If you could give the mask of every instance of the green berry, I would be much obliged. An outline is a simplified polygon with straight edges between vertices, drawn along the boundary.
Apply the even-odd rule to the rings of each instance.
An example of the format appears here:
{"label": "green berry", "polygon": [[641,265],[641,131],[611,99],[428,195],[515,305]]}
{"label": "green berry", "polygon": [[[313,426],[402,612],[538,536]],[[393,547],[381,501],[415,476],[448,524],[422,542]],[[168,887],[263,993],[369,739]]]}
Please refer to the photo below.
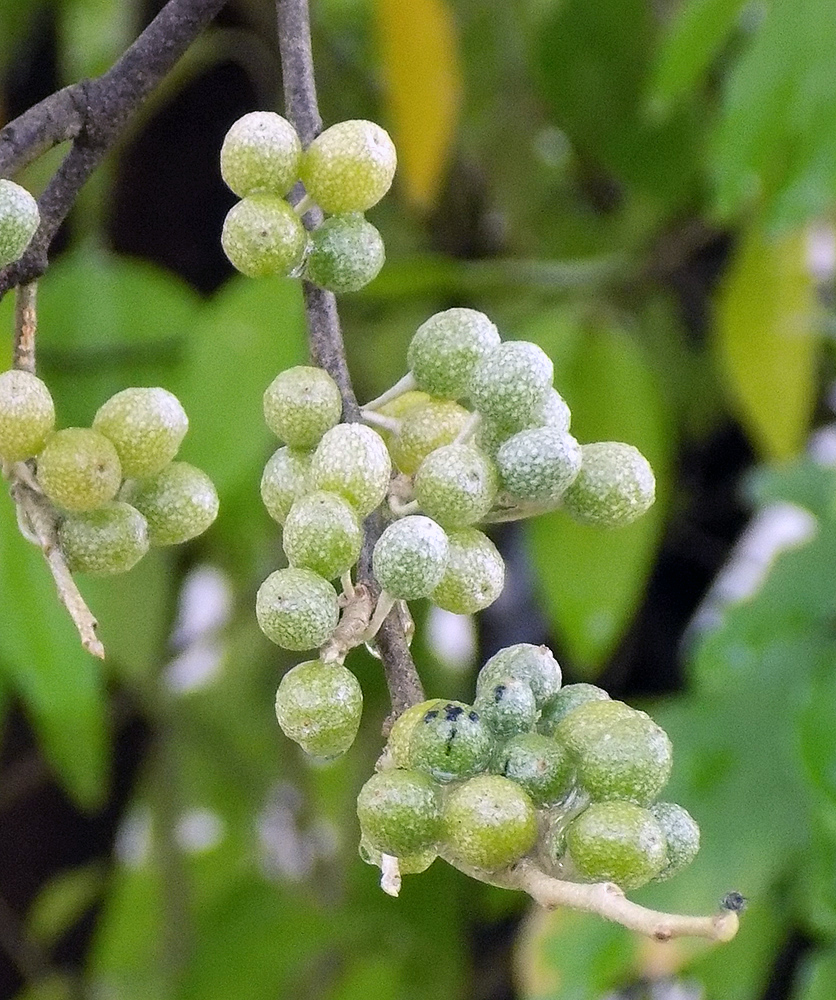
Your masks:
{"label": "green berry", "polygon": [[447,567],[441,581],[430,596],[432,600],[438,607],[456,614],[472,614],[489,606],[500,596],[504,583],[504,562],[497,549],[486,535],[474,528],[466,528],[448,533],[449,550]]}
{"label": "green berry", "polygon": [[447,702],[425,712],[412,730],[409,741],[408,762],[412,769],[427,772],[438,781],[449,782],[472,776],[486,769],[490,761],[494,746],[494,739],[490,730],[471,706],[457,702]]}
{"label": "green berry", "polygon": [[481,414],[474,440],[478,448],[494,460],[500,447],[516,431],[508,429]]}
{"label": "green berry", "polygon": [[273,572],[262,584],[257,593],[256,613],[259,626],[269,640],[286,649],[300,651],[320,647],[330,636],[338,622],[339,612],[337,593],[330,583],[312,570],[301,568],[288,568]]}
{"label": "green berry", "polygon": [[85,428],[68,428],[57,432],[51,436],[38,457],[37,479],[42,490],[53,503],[70,511],[92,510],[113,499],[118,491],[122,477],[118,454],[110,440],[94,430]]}
{"label": "green berry", "polygon": [[424,460],[430,453],[443,446],[452,444],[471,416],[465,408],[450,400],[431,399],[424,405],[412,407],[402,418],[399,432],[390,446],[393,460],[400,470],[409,475],[414,474]]}
{"label": "green berry", "polygon": [[657,802],[649,807],[649,811],[659,823],[664,833],[667,847],[667,863],[656,877],[656,881],[664,881],[677,874],[693,862],[699,850],[700,844],[700,830],[696,822],[684,808],[677,804],[665,802]]}
{"label": "green berry", "polygon": [[359,214],[330,217],[311,234],[309,253],[305,265],[305,277],[315,284],[336,294],[358,291],[367,285],[378,275],[385,261],[385,246],[379,231]]}
{"label": "green berry", "polygon": [[501,739],[507,739],[520,733],[528,732],[533,729],[537,718],[537,710],[534,694],[529,684],[525,680],[515,677],[507,676],[496,679],[493,683],[483,684],[481,690],[477,690],[477,696],[473,706],[495,735]]}
{"label": "green berry", "polygon": [[364,840],[379,851],[399,858],[427,851],[439,840],[441,829],[441,794],[439,786],[426,774],[417,771],[393,769],[373,775],[362,788],[357,799],[357,813]]}
{"label": "green berry", "polygon": [[395,148],[387,132],[375,123],[363,120],[349,120],[334,125],[325,130],[313,141],[304,154],[301,167],[301,178],[308,194],[326,213],[334,215],[366,211],[375,205],[389,190],[395,172],[397,160]]}
{"label": "green berry", "polygon": [[120,459],[123,477],[129,478],[149,476],[161,471],[175,456],[188,429],[188,417],[176,396],[162,388],[128,388],[116,394],[101,406],[93,420],[93,428],[106,437],[114,444]]}
{"label": "green berry", "polygon": [[462,528],[480,521],[490,510],[497,495],[498,477],[494,463],[476,447],[468,444],[450,444],[436,449],[423,460],[416,474],[414,483],[415,495],[422,510],[446,528]]}
{"label": "green berry", "polygon": [[553,365],[549,357],[535,344],[523,341],[510,341],[498,345],[477,363],[472,375],[470,396],[475,407],[479,412],[499,424],[510,429],[521,429],[529,424],[543,405],[552,386]]}
{"label": "green berry", "polygon": [[410,515],[390,524],[379,537],[373,552],[373,572],[382,589],[398,599],[415,600],[428,596],[440,582],[447,565],[449,545],[446,533],[436,522],[426,516]]}
{"label": "green berry", "polygon": [[30,193],[18,184],[6,179],[0,179],[0,268],[17,260],[22,256],[39,226],[40,218],[37,203]]}
{"label": "green berry", "polygon": [[419,387],[436,396],[453,400],[469,395],[472,375],[477,363],[500,344],[500,337],[496,327],[483,313],[467,308],[452,308],[432,316],[419,327],[408,348],[408,365]]}
{"label": "green berry", "polygon": [[420,723],[426,713],[445,704],[444,699],[429,699],[409,707],[396,719],[390,731],[387,743],[387,750],[393,765],[400,768],[409,768],[409,746],[412,733],[416,725]]}
{"label": "green berry", "polygon": [[[398,867],[400,875],[419,874],[427,870],[439,855],[435,846],[422,851],[410,855],[398,857]],[[368,864],[382,869],[382,852],[371,845],[365,837],[361,836],[359,851],[361,858]]]}
{"label": "green berry", "polygon": [[518,643],[500,650],[485,663],[478,675],[476,689],[478,695],[486,689],[506,677],[513,677],[524,681],[531,687],[538,710],[560,691],[562,679],[561,669],[551,650],[547,646],[524,643]]}
{"label": "green berry", "polygon": [[547,394],[543,402],[532,418],[532,426],[551,427],[559,431],[568,432],[571,424],[571,412],[568,405],[558,391],[552,388]]}
{"label": "green berry", "polygon": [[496,462],[504,489],[515,499],[535,503],[555,504],[578,475],[581,465],[581,447],[572,435],[549,427],[521,430],[504,442],[497,451]]}
{"label": "green berry", "polygon": [[606,691],[594,685],[585,683],[578,683],[565,686],[544,705],[538,723],[538,730],[548,736],[553,735],[558,724],[571,712],[582,705],[592,701],[609,700],[609,696]]}
{"label": "green berry", "polygon": [[291,447],[302,448],[314,448],[326,432],[339,423],[342,411],[342,399],[337,385],[324,369],[307,366],[297,366],[279,373],[264,392],[263,402],[265,421],[272,432]]}
{"label": "green berry", "polygon": [[[392,417],[399,421],[413,409],[431,400],[429,394],[416,390],[408,390],[380,406],[377,412],[382,415]],[[375,425],[375,430],[386,443],[391,453],[396,436],[393,432]]]}
{"label": "green berry", "polygon": [[201,470],[185,462],[172,462],[156,475],[146,478],[127,482],[121,496],[138,509],[148,521],[151,546],[166,546],[180,544],[198,536],[207,530],[217,517],[219,506],[218,495],[210,478]]}
{"label": "green berry", "polygon": [[567,827],[566,836],[569,853],[580,875],[589,882],[613,882],[626,890],[640,887],[659,874],[666,862],[666,845],[664,833],[659,823],[650,812],[629,802],[604,802],[592,804]]}
{"label": "green berry", "polygon": [[496,770],[522,787],[531,797],[534,802],[540,805],[552,805],[561,800],[571,789],[573,781],[573,765],[568,751],[556,741],[537,733],[522,733],[510,739],[498,755]]}
{"label": "green berry", "polygon": [[241,198],[258,193],[266,193],[282,196],[287,194],[298,179],[302,153],[300,141],[294,127],[276,112],[250,112],[238,119],[228,131],[222,145],[220,157],[221,174],[228,187]]}
{"label": "green berry", "polygon": [[372,512],[382,501],[388,488],[391,471],[391,460],[384,442],[371,428],[361,424],[338,424],[324,434],[314,453],[311,470],[311,482],[315,488],[337,493],[343,496],[353,504],[362,517]]}
{"label": "green berry", "polygon": [[0,374],[0,456],[7,461],[14,462],[26,460],[38,454],[53,430],[55,421],[55,410],[51,395],[45,384],[33,374],[19,370],[10,370]]}
{"label": "green berry", "polygon": [[293,504],[284,525],[283,546],[290,565],[311,569],[329,581],[340,576],[356,563],[362,546],[362,531],[359,519],[353,507],[339,495],[322,491],[315,491],[299,498]]}
{"label": "green berry", "polygon": [[221,239],[224,251],[235,268],[249,277],[257,278],[273,275],[287,275],[301,264],[307,243],[307,235],[301,221],[289,204],[280,197],[269,194],[255,194],[235,204],[225,218]]}
{"label": "green berry", "polygon": [[263,472],[260,489],[263,502],[270,516],[280,524],[284,523],[295,500],[309,492],[309,482],[312,452],[286,447],[282,447],[275,452],[268,461]]}
{"label": "green berry", "polygon": [[649,463],[637,449],[630,445],[617,442],[598,442],[582,446],[582,466],[577,477],[562,499],[565,510],[577,521],[607,527],[617,527],[629,524],[645,513],[655,501],[655,478]]}
{"label": "green berry", "polygon": [[532,801],[525,791],[513,781],[498,775],[479,775],[452,790],[445,803],[442,820],[443,840],[453,856],[468,865],[486,871],[495,871],[516,862],[533,847],[537,836],[536,814]]}
{"label": "green berry", "polygon": [[312,756],[328,759],[341,755],[351,747],[357,734],[361,718],[363,701],[362,691],[356,677],[341,664],[327,664],[319,660],[310,660],[295,666],[282,677],[276,696],[276,716],[282,731]]}
{"label": "green berry", "polygon": [[124,502],[112,501],[95,510],[70,514],[62,521],[59,530],[60,547],[71,572],[103,576],[128,572],[145,555],[149,547],[148,528],[146,520],[135,508]]}

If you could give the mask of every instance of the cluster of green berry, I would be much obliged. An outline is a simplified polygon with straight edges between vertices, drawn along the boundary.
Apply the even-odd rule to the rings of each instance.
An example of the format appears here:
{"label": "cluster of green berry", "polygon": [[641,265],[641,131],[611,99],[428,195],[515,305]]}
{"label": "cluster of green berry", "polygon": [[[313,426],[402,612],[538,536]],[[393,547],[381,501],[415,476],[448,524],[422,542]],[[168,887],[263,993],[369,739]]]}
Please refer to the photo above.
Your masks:
{"label": "cluster of green berry", "polygon": [[[232,265],[250,278],[271,275],[299,275],[336,294],[359,290],[377,276],[384,262],[385,254],[381,233],[362,216],[387,193],[396,169],[396,150],[387,132],[375,123],[363,120],[343,121],[325,130],[303,152],[297,132],[287,120],[273,112],[251,112],[235,122],[225,137],[221,152],[221,173],[229,188],[242,199],[229,212],[223,226],[222,245]],[[308,196],[300,205],[317,204],[329,217],[309,235],[286,196],[300,179]]]}
{"label": "cluster of green berry", "polygon": [[[692,861],[699,849],[699,829],[686,810],[676,804],[656,801],[671,772],[671,747],[666,733],[645,714],[610,698],[602,689],[586,683],[561,687],[561,669],[547,647],[519,644],[500,650],[479,672],[474,705],[435,699],[411,707],[396,720],[377,771],[364,785],[356,802],[361,831],[361,853],[368,862],[382,867],[386,856],[405,874],[423,871],[440,854],[463,868],[495,873],[529,855],[549,874],[574,881],[612,881],[626,890],[673,876]],[[338,708],[322,703],[318,717],[309,702],[304,724],[311,730],[317,717],[324,729],[334,729]]]}
{"label": "cluster of green berry", "polygon": [[128,572],[152,546],[176,545],[203,533],[215,519],[219,500],[211,480],[200,470],[184,462],[173,461],[188,428],[188,417],[176,397],[163,388],[128,388],[116,394],[100,407],[90,428],[71,428],[55,431],[55,409],[49,389],[37,376],[26,371],[10,370],[0,375],[0,456],[7,464],[35,460],[35,484],[60,512],[58,534],[61,549],[71,571],[101,575]]}
{"label": "cluster of green berry", "polygon": [[6,179],[0,179],[0,268],[17,260],[23,255],[38,227],[40,220],[37,203],[30,193],[16,183]]}

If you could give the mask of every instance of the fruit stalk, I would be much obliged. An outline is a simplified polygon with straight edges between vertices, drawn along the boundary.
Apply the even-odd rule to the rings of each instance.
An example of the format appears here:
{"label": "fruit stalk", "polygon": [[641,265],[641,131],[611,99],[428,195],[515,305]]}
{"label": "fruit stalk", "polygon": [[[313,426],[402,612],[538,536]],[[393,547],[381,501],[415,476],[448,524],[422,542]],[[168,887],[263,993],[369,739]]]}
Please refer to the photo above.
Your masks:
{"label": "fruit stalk", "polygon": [[37,281],[18,286],[15,305],[15,324],[13,354],[13,368],[35,374],[35,338],[37,326],[36,298],[37,294]]}

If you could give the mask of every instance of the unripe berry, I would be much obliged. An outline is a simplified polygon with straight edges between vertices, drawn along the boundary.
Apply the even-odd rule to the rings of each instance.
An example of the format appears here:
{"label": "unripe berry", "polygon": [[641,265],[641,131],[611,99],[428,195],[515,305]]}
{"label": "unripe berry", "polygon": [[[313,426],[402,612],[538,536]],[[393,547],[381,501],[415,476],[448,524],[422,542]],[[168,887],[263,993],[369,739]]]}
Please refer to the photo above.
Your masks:
{"label": "unripe berry", "polygon": [[331,580],[343,574],[357,562],[362,544],[362,531],[359,519],[353,507],[339,495],[322,491],[315,491],[299,498],[293,504],[284,525],[283,546],[290,565],[311,569],[327,580]]}
{"label": "unripe berry", "polygon": [[582,446],[581,469],[573,484],[565,493],[562,500],[564,508],[576,521],[608,527],[616,527],[629,524],[645,513],[655,501],[655,478],[649,463],[634,446],[618,442],[598,442]]}
{"label": "unripe berry", "polygon": [[442,820],[443,840],[453,856],[472,867],[487,871],[495,871],[516,862],[533,847],[537,836],[536,814],[531,799],[523,789],[509,779],[495,775],[479,775],[452,790],[445,803]]}
{"label": "unripe berry", "polygon": [[[408,390],[380,406],[377,412],[382,415],[392,417],[399,421],[413,409],[430,401],[432,397],[428,394],[417,390]],[[396,437],[395,432],[376,425],[373,428],[386,443],[394,457],[393,447]]]}
{"label": "unripe berry", "polygon": [[500,337],[496,327],[483,313],[467,308],[452,308],[432,316],[419,327],[409,346],[407,359],[408,365],[419,387],[434,395],[448,399],[457,399],[469,394],[473,370],[479,361],[500,344]]}
{"label": "unripe berry", "polygon": [[587,702],[609,700],[608,693],[595,685],[584,683],[578,683],[565,686],[544,705],[538,723],[538,730],[548,736],[553,735],[557,726],[568,714]]}
{"label": "unripe berry", "polygon": [[105,437],[92,429],[82,428],[67,428],[52,435],[38,457],[37,479],[44,492],[53,503],[70,511],[92,510],[113,499],[118,491],[122,476],[120,462],[114,445]]}
{"label": "unripe berry", "polygon": [[559,431],[568,432],[571,424],[571,412],[569,406],[561,395],[556,389],[552,388],[547,394],[541,406],[532,417],[532,426],[552,427]]}
{"label": "unripe berry", "polygon": [[481,418],[474,439],[477,447],[494,460],[501,445],[517,431],[508,429],[481,414]]}
{"label": "unripe berry", "polygon": [[283,446],[275,452],[268,461],[263,472],[260,489],[262,499],[270,516],[280,524],[284,523],[295,500],[309,492],[309,482],[312,452]]}
{"label": "unripe berry", "polygon": [[572,787],[573,767],[568,751],[556,741],[537,733],[522,733],[510,739],[498,755],[495,770],[520,785],[531,797],[534,802],[540,805],[551,805],[562,799]]}
{"label": "unripe berry", "polygon": [[[419,874],[427,870],[439,855],[435,846],[425,850],[409,855],[398,857],[398,867],[400,875]],[[383,861],[382,856],[384,852],[372,846],[365,837],[361,836],[359,847],[359,853],[364,862],[381,869]]]}
{"label": "unripe berry", "polygon": [[336,294],[358,291],[371,282],[379,273],[385,261],[385,246],[379,231],[360,214],[332,216],[328,219],[311,234],[309,253],[305,263],[305,277],[310,281]]}
{"label": "unripe berry", "polygon": [[395,148],[387,132],[375,123],[363,120],[350,120],[333,125],[321,133],[305,151],[301,166],[301,178],[308,194],[326,213],[335,215],[365,211],[374,206],[389,190],[395,172],[397,160]]}
{"label": "unripe berry", "polygon": [[271,641],[288,650],[304,650],[319,647],[326,641],[337,625],[339,614],[337,594],[332,584],[310,569],[288,568],[273,572],[262,584],[257,593],[256,614],[260,628]]}
{"label": "unripe berry", "polygon": [[665,802],[657,802],[649,807],[649,811],[659,823],[664,833],[667,847],[667,860],[665,865],[656,877],[656,881],[663,881],[672,877],[691,864],[699,851],[700,841],[700,833],[699,826],[687,811],[681,805]]}
{"label": "unripe berry", "polygon": [[632,718],[639,714],[636,710],[620,701],[605,699],[590,699],[577,706],[560,721],[555,728],[554,737],[567,745],[574,754],[578,755],[603,738],[614,724],[626,718]]}
{"label": "unripe berry", "polygon": [[568,406],[556,389],[552,388],[545,397],[544,401],[522,428],[513,425],[509,427],[487,417],[483,414],[477,430],[475,440],[477,445],[487,454],[495,458],[500,447],[510,438],[521,430],[547,427],[565,433],[569,430],[571,414]]}
{"label": "unripe berry", "polygon": [[441,581],[430,596],[432,600],[438,607],[456,614],[472,614],[489,606],[500,596],[504,583],[504,563],[497,549],[486,535],[474,528],[466,528],[448,533],[449,550],[447,567]]}
{"label": "unripe berry", "polygon": [[301,221],[288,203],[279,196],[267,194],[255,194],[239,202],[231,208],[224,221],[221,240],[224,251],[235,268],[247,276],[255,278],[273,275],[287,275],[301,264],[307,243],[307,235]]}
{"label": "unripe berry", "polygon": [[520,733],[528,732],[534,727],[537,716],[537,709],[534,695],[530,685],[526,681],[516,677],[507,676],[497,679],[492,683],[482,685],[481,690],[477,689],[477,694],[474,707],[495,735],[500,739],[507,739]]}
{"label": "unripe berry", "polygon": [[567,827],[566,836],[569,853],[580,875],[589,882],[614,882],[625,890],[638,888],[657,876],[666,862],[666,845],[664,833],[658,821],[647,810],[627,802],[604,802],[592,804]]}
{"label": "unripe berry", "polygon": [[311,482],[315,488],[337,493],[343,496],[353,504],[362,517],[372,512],[382,501],[387,491],[391,470],[391,461],[388,450],[379,436],[369,427],[356,423],[337,425],[324,434],[314,453],[311,470]]}
{"label": "unripe berry", "polygon": [[19,185],[7,179],[0,179],[0,268],[17,260],[23,255],[38,227],[40,220],[37,202],[28,191]]}
{"label": "unripe berry", "polygon": [[135,508],[124,502],[112,501],[95,510],[67,515],[59,527],[59,541],[62,553],[71,572],[103,576],[127,572],[145,555],[149,547],[148,528],[146,520]]}
{"label": "unripe berry", "polygon": [[278,437],[292,447],[301,448],[314,448],[327,431],[339,423],[342,410],[342,399],[337,385],[328,373],[320,368],[308,366],[297,366],[279,373],[265,391],[263,398],[264,417],[269,428]]}
{"label": "unripe berry", "polygon": [[486,769],[490,761],[494,746],[493,735],[471,706],[457,702],[448,702],[426,711],[412,730],[409,741],[408,761],[411,768],[428,773],[438,781],[449,782],[472,776]]}
{"label": "unripe berry", "polygon": [[560,690],[562,679],[561,669],[552,652],[547,646],[524,643],[519,643],[501,649],[488,660],[478,674],[476,687],[477,695],[505,677],[514,677],[524,681],[531,687],[537,707],[540,708]]}
{"label": "unripe berry", "polygon": [[414,482],[415,496],[422,510],[446,528],[462,528],[478,522],[490,511],[497,494],[498,476],[494,463],[476,447],[468,444],[449,444],[435,450],[424,459],[416,473]]}
{"label": "unripe berry", "polygon": [[556,503],[579,474],[581,463],[581,446],[570,434],[548,427],[522,430],[507,440],[497,450],[496,463],[504,489],[515,499],[535,503]]}
{"label": "unripe berry", "polygon": [[379,851],[399,858],[423,852],[432,847],[439,838],[441,830],[441,788],[425,773],[409,770],[392,769],[373,775],[362,788],[357,799],[357,813],[364,840]]}
{"label": "unripe berry", "polygon": [[438,448],[453,443],[471,415],[465,408],[450,400],[432,399],[424,405],[412,408],[401,420],[400,430],[390,447],[393,460],[400,470],[409,475],[414,474],[427,456]]}
{"label": "unripe berry", "polygon": [[0,374],[0,457],[10,462],[22,461],[37,455],[41,450],[54,427],[55,411],[51,395],[45,384],[33,374],[19,370],[10,370]]}
{"label": "unripe berry", "polygon": [[318,659],[296,665],[283,676],[276,695],[276,716],[282,730],[286,736],[296,742],[310,755],[327,759],[337,757],[349,749],[353,743],[360,724],[363,702],[362,691],[356,677],[341,664],[327,664]]}
{"label": "unripe berry", "polygon": [[162,388],[143,388],[137,387],[123,390],[112,397],[100,407],[93,421],[93,428],[106,437],[114,444],[120,459],[123,477],[128,478],[149,476],[161,471],[175,456],[188,429],[188,417],[176,396]]}
{"label": "unripe berry", "polygon": [[376,543],[373,553],[373,572],[382,589],[398,599],[415,600],[428,596],[440,582],[447,564],[449,548],[447,536],[443,529],[432,519],[419,515],[411,515],[394,522],[385,529]]}
{"label": "unripe berry", "polygon": [[472,374],[470,396],[476,409],[502,426],[514,429],[520,429],[530,424],[534,416],[543,405],[552,386],[553,366],[550,358],[535,344],[523,341],[508,341],[497,346],[477,363]]}
{"label": "unripe berry", "polygon": [[422,720],[425,714],[430,710],[437,709],[447,703],[442,699],[429,699],[407,708],[395,721],[391,729],[387,743],[387,751],[393,765],[400,768],[409,768],[409,746],[413,730]]}
{"label": "unripe berry", "polygon": [[127,481],[121,496],[139,510],[148,522],[151,546],[166,546],[180,544],[198,536],[207,530],[217,517],[219,506],[218,495],[210,478],[201,470],[185,462],[173,462],[155,475],[144,479]]}
{"label": "unripe berry", "polygon": [[229,188],[241,198],[258,193],[267,193],[282,196],[287,194],[298,179],[302,153],[299,137],[290,122],[274,112],[250,112],[240,118],[231,126],[224,139],[220,156],[221,175]]}

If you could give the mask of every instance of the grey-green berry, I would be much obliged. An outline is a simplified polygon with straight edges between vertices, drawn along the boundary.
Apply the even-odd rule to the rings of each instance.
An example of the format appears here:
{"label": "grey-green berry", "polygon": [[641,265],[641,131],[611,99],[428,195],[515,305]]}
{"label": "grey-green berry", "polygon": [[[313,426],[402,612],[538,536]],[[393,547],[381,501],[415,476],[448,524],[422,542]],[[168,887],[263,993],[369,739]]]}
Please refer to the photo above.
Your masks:
{"label": "grey-green berry", "polygon": [[498,739],[504,740],[523,732],[528,732],[533,729],[537,718],[537,709],[534,694],[529,684],[524,680],[517,677],[507,676],[496,679],[492,684],[483,684],[476,697],[474,707]]}
{"label": "grey-green berry", "polygon": [[55,408],[50,392],[44,383],[36,375],[20,370],[10,370],[0,374],[0,457],[11,462],[23,461],[37,455],[43,447],[55,424]]}
{"label": "grey-green berry", "polygon": [[498,598],[503,588],[505,567],[501,555],[487,536],[475,528],[465,528],[455,531],[448,532],[449,549],[447,566],[440,582],[430,595],[432,600],[438,607],[456,614],[472,614],[489,606]]}
{"label": "grey-green berry", "polygon": [[498,479],[496,467],[490,458],[472,445],[454,443],[438,448],[426,457],[416,473],[414,484],[415,496],[423,512],[447,528],[462,528],[480,521],[490,510],[497,495]]}
{"label": "grey-green berry", "polygon": [[277,450],[268,461],[263,472],[260,489],[262,499],[270,516],[280,524],[284,523],[295,500],[309,492],[309,483],[312,451],[296,449],[285,446]]}
{"label": "grey-green berry", "polygon": [[318,659],[297,664],[281,678],[276,697],[276,716],[282,731],[312,756],[328,759],[341,755],[351,747],[357,734],[361,718],[363,702],[362,691],[356,677],[341,664],[327,664]]}
{"label": "grey-green berry", "polygon": [[148,527],[145,519],[132,505],[119,501],[112,501],[95,510],[70,514],[61,522],[59,529],[59,541],[61,550],[71,572],[103,576],[128,572],[145,554],[149,549]]}
{"label": "grey-green berry", "polygon": [[262,584],[257,593],[256,614],[259,626],[268,639],[285,649],[301,651],[321,646],[330,636],[338,622],[339,610],[337,593],[331,583],[312,570],[292,567],[273,572]]}
{"label": "grey-green berry", "polygon": [[343,496],[353,504],[362,517],[372,512],[382,501],[388,488],[391,471],[391,460],[385,443],[371,428],[361,424],[337,424],[324,434],[314,453],[311,470],[311,481],[315,488],[337,493]]}
{"label": "grey-green berry", "polygon": [[449,545],[446,533],[434,520],[421,515],[410,515],[392,523],[382,533],[375,546],[373,553],[373,572],[381,588],[397,599],[415,600],[428,596],[440,582],[447,565]]}
{"label": "grey-green berry", "polygon": [[[398,870],[400,875],[419,874],[427,870],[439,855],[437,849],[433,846],[417,853],[398,857]],[[358,849],[360,855],[364,862],[381,869],[383,864],[382,852],[374,846],[362,835]]]}
{"label": "grey-green berry", "polygon": [[537,733],[522,733],[511,738],[497,755],[496,771],[519,784],[531,797],[534,802],[540,805],[552,805],[564,798],[573,785],[573,765],[568,751],[556,741]]}
{"label": "grey-green berry", "polygon": [[0,268],[17,260],[22,256],[39,226],[40,219],[37,202],[27,190],[14,182],[6,179],[0,179]]}
{"label": "grey-green berry", "polygon": [[426,713],[445,704],[444,699],[429,699],[408,707],[394,722],[387,741],[387,750],[393,765],[400,768],[409,768],[409,747],[412,733],[416,725],[420,723]]}
{"label": "grey-green berry", "polygon": [[626,890],[640,887],[658,875],[666,863],[667,856],[665,835],[657,819],[647,810],[628,802],[604,802],[592,804],[567,827],[566,836],[569,853],[580,875],[589,882],[613,882]]}
{"label": "grey-green berry", "polygon": [[411,768],[426,772],[438,781],[445,782],[460,780],[479,773],[488,767],[494,747],[494,737],[472,706],[457,702],[447,702],[439,706],[427,710],[412,730],[409,742],[408,761]]}
{"label": "grey-green berry", "polygon": [[660,824],[665,835],[667,847],[667,862],[656,877],[656,881],[664,881],[677,874],[693,862],[699,850],[700,844],[700,829],[693,817],[681,805],[665,802],[656,802],[647,808]]}
{"label": "grey-green berry", "polygon": [[539,409],[535,412],[532,418],[532,426],[552,427],[561,431],[568,432],[571,422],[571,412],[569,406],[561,395],[556,389],[552,388],[547,394]]}
{"label": "grey-green berry", "polygon": [[300,219],[284,199],[273,194],[255,194],[242,200],[231,208],[224,221],[221,240],[225,254],[236,269],[249,277],[257,278],[273,275],[287,275],[301,264],[307,243],[307,235]]}
{"label": "grey-green berry", "polygon": [[342,410],[342,400],[338,387],[330,375],[323,369],[310,366],[296,366],[279,373],[264,392],[263,405],[265,421],[272,432],[291,447],[302,448],[314,448],[326,432],[339,423]]}
{"label": "grey-green berry", "polygon": [[564,687],[544,705],[538,723],[538,730],[548,736],[553,735],[558,724],[571,712],[590,701],[602,701],[609,700],[609,694],[601,688],[587,683],[576,683]]}
{"label": "grey-green berry", "polygon": [[345,499],[335,494],[322,491],[314,491],[298,499],[293,503],[284,525],[283,546],[290,565],[311,569],[327,580],[331,580],[342,575],[356,563],[362,546],[362,529],[356,511]]}
{"label": "grey-green berry", "polygon": [[71,511],[92,510],[113,499],[118,491],[122,478],[121,467],[116,449],[110,440],[94,430],[85,428],[68,428],[52,434],[38,457],[37,479],[46,496],[57,505]]}
{"label": "grey-green berry", "polygon": [[424,404],[410,408],[400,420],[400,430],[390,445],[393,460],[400,470],[409,475],[414,474],[428,455],[440,447],[453,443],[472,415],[464,408],[452,400],[432,399]]}
{"label": "grey-green berry", "polygon": [[555,504],[565,492],[578,475],[581,467],[581,447],[573,436],[551,427],[544,427],[523,430],[512,436],[499,447],[496,457],[496,464],[499,471],[503,488],[515,499],[526,502]]}
{"label": "grey-green berry", "polygon": [[396,150],[387,132],[375,123],[363,120],[350,120],[335,124],[325,130],[315,139],[304,153],[301,166],[301,178],[308,194],[326,213],[334,215],[366,211],[375,205],[388,191],[393,179],[397,163]]}
{"label": "grey-green berry", "polygon": [[305,264],[305,277],[315,284],[336,294],[342,294],[360,290],[368,284],[378,275],[385,261],[385,246],[379,231],[360,214],[355,214],[328,217],[311,235],[309,251]]}
{"label": "grey-green berry", "polygon": [[217,492],[209,476],[201,470],[185,462],[172,462],[156,475],[126,482],[120,497],[137,508],[148,521],[151,546],[164,546],[180,544],[197,537],[208,529],[217,517],[219,504]]}
{"label": "grey-green berry", "polygon": [[298,179],[302,153],[299,137],[290,122],[274,112],[261,111],[249,113],[238,119],[227,132],[222,145],[220,157],[221,174],[226,184],[234,193],[243,198],[258,193],[267,193],[282,196],[287,194]]}
{"label": "grey-green berry", "polygon": [[477,695],[503,678],[510,676],[524,681],[531,687],[538,710],[560,691],[562,679],[561,669],[551,650],[544,645],[536,645],[528,643],[519,643],[501,649],[486,662],[478,674],[476,687]]}
{"label": "grey-green berry", "polygon": [[652,505],[655,499],[655,479],[651,466],[641,453],[631,445],[618,442],[597,442],[582,446],[582,462],[579,474],[562,499],[564,509],[577,521],[607,527],[620,527],[631,523],[644,514]]}
{"label": "grey-green berry", "polygon": [[533,803],[525,791],[513,781],[498,775],[478,775],[452,790],[445,803],[442,820],[443,840],[451,854],[458,860],[480,870],[495,871],[514,863],[530,851],[536,841],[537,829],[536,815]]}
{"label": "grey-green berry", "polygon": [[475,409],[508,429],[520,429],[530,424],[535,414],[540,410],[552,386],[553,366],[550,358],[535,344],[523,341],[508,341],[497,346],[477,363],[472,374],[470,395]]}
{"label": "grey-green berry", "polygon": [[159,472],[173,460],[188,429],[188,417],[176,396],[162,388],[135,387],[126,389],[114,395],[101,406],[93,420],[93,428],[110,440],[118,451],[124,478],[144,477]]}
{"label": "grey-green berry", "polygon": [[373,775],[362,788],[357,798],[357,813],[363,838],[379,851],[395,857],[406,857],[426,851],[436,843],[440,836],[442,799],[440,788],[427,774],[412,770],[391,769]]}
{"label": "grey-green berry", "polygon": [[452,308],[432,316],[418,328],[409,346],[407,359],[408,365],[419,387],[434,395],[448,399],[459,399],[469,394],[472,375],[477,363],[500,344],[500,336],[494,323],[483,313],[467,308]]}

